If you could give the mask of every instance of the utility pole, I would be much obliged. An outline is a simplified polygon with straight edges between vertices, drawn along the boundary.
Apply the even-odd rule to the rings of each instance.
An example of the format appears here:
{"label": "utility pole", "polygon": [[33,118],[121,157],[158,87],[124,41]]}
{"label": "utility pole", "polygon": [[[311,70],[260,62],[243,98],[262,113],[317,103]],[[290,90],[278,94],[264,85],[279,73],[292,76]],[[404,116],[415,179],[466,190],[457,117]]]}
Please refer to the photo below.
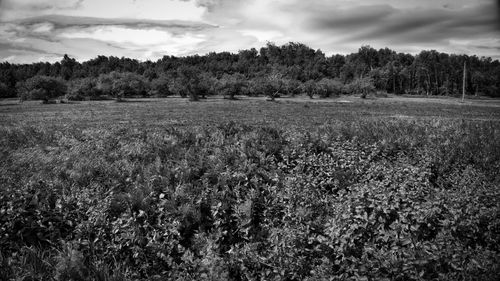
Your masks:
{"label": "utility pole", "polygon": [[463,90],[462,97],[462,101],[463,103],[465,98],[466,84],[466,61],[464,61],[463,79]]}

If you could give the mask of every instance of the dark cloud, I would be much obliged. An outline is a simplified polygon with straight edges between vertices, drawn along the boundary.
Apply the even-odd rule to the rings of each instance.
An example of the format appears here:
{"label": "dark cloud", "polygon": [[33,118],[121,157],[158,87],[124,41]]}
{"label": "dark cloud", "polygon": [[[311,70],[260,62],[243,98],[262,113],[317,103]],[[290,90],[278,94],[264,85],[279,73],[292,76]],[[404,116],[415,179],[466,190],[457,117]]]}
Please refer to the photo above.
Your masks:
{"label": "dark cloud", "polygon": [[474,47],[476,47],[476,48],[489,50],[500,51],[500,46],[488,46],[478,45]]}
{"label": "dark cloud", "polygon": [[497,0],[495,4],[496,4],[496,10],[497,12],[496,17],[497,15],[496,20],[497,27],[500,31],[500,0]]}
{"label": "dark cloud", "polygon": [[11,49],[19,51],[24,51],[36,53],[40,53],[41,49],[29,46],[20,45],[20,44],[12,42],[0,42],[0,50],[4,50]]}
{"label": "dark cloud", "polygon": [[215,26],[203,23],[174,20],[159,20],[137,19],[121,19],[81,17],[58,15],[48,15],[46,16],[42,16],[12,21],[8,23],[12,23],[24,26],[32,26],[37,24],[46,23],[53,24],[56,29],[59,29],[73,27],[84,27],[107,26],[123,26],[129,28],[141,29],[160,28],[165,28],[171,30],[180,29],[188,31],[197,31],[210,28],[214,28]]}
{"label": "dark cloud", "polygon": [[69,10],[76,9],[80,8],[82,4],[85,0],[80,0],[56,1],[51,3],[35,2],[21,2],[13,0],[0,0],[0,5],[3,9],[16,10],[22,9],[23,10],[29,10],[40,11],[57,9],[64,10]]}
{"label": "dark cloud", "polygon": [[360,28],[378,21],[382,20],[395,12],[395,9],[388,5],[377,5],[375,6],[366,6],[347,9],[336,9],[324,10],[312,9],[313,13],[309,15],[309,20],[308,24],[309,28],[314,29],[326,30],[335,29],[343,29]]}
{"label": "dark cloud", "polygon": [[455,38],[472,38],[478,35],[488,34],[495,31],[495,17],[491,15],[491,12],[485,12],[490,5],[483,6],[466,9],[459,11],[448,11],[440,9],[432,9],[415,12],[407,11],[400,11],[392,16],[384,20],[372,23],[373,27],[368,27],[356,35],[351,37],[351,40],[362,39],[394,38],[401,42],[406,41],[407,43],[430,42],[446,39]]}
{"label": "dark cloud", "polygon": [[498,15],[494,12],[496,3],[488,2],[484,2],[472,5],[459,8],[445,8],[438,6],[434,8],[424,8],[408,9],[398,8],[388,5],[354,6],[347,8],[342,8],[319,9],[312,7],[307,11],[304,21],[306,28],[312,32],[320,31],[340,38],[346,42],[358,42],[362,43],[377,42],[385,42],[386,46],[391,47],[391,44],[423,45],[430,44],[446,44],[452,39],[469,39],[479,37],[491,37],[493,32],[498,31]]}
{"label": "dark cloud", "polygon": [[11,55],[26,54],[35,55],[39,57],[63,57],[65,53],[61,52],[47,50],[46,48],[20,44],[13,42],[0,42],[0,53],[4,52]]}

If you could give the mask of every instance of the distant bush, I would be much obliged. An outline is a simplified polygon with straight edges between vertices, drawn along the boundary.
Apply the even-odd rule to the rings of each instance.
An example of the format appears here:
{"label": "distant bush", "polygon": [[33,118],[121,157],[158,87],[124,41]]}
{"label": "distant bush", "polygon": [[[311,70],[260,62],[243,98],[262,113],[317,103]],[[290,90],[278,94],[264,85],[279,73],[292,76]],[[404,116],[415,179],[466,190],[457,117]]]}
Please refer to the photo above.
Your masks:
{"label": "distant bush", "polygon": [[339,96],[343,91],[344,84],[340,81],[335,79],[323,78],[318,82],[316,87],[317,89],[317,93],[321,98],[325,98],[333,96]]}
{"label": "distant bush", "polygon": [[180,78],[174,78],[168,82],[168,91],[175,95],[176,95],[180,96],[184,98],[188,96],[189,92],[187,87],[184,83]]}
{"label": "distant bush", "polygon": [[270,73],[265,76],[252,79],[248,84],[248,94],[251,96],[256,96],[263,95],[269,97],[270,100],[274,100],[276,98],[280,96],[280,94],[285,92],[285,81],[280,73]]}
{"label": "distant bush", "polygon": [[165,75],[162,75],[157,78],[152,80],[151,82],[150,93],[152,96],[160,97],[164,97],[175,94],[169,89],[170,82],[171,84],[171,79]]}
{"label": "distant bush", "polygon": [[312,80],[308,80],[301,85],[301,91],[311,98],[315,97],[314,96],[317,92],[317,86],[316,81]]}
{"label": "distant bush", "polygon": [[1,82],[0,83],[0,98],[6,98],[15,96],[15,91],[11,89],[5,84]]}
{"label": "distant bush", "polygon": [[123,73],[117,72],[112,72],[108,74],[101,74],[98,79],[98,89],[104,94],[112,96],[119,100],[123,98],[135,96],[147,96],[149,89],[149,84],[148,80],[141,75],[135,73],[127,72]]}
{"label": "distant bush", "polygon": [[173,93],[182,97],[188,97],[192,101],[197,101],[200,97],[204,99],[207,95],[211,95],[215,93],[215,87],[217,80],[213,76],[208,73],[200,71],[198,68],[190,66],[183,66],[179,67],[175,73],[176,77],[170,82],[169,86],[169,90]]}
{"label": "distant bush", "polygon": [[366,98],[366,96],[370,93],[375,91],[375,87],[373,83],[373,81],[370,77],[367,77],[363,78],[359,78],[355,79],[344,87],[345,91],[348,94],[352,94],[361,95],[361,98]]}
{"label": "distant bush", "polygon": [[[206,98],[207,95],[213,95],[217,94],[217,86],[218,80],[208,72],[203,72],[198,75],[198,80],[196,84],[195,90],[196,90],[198,95],[202,98]],[[244,79],[240,80],[244,83]]]}
{"label": "distant bush", "polygon": [[30,78],[23,82],[17,84],[17,88],[18,94],[21,100],[41,100],[45,103],[48,103],[48,101],[65,95],[67,91],[67,87],[65,82],[61,79],[47,76],[35,76]]}
{"label": "distant bush", "polygon": [[321,98],[326,98],[334,96],[338,96],[343,93],[344,89],[344,85],[341,81],[334,79],[324,78],[318,81],[310,80],[303,83],[301,87],[302,91],[307,94],[312,99],[316,94]]}
{"label": "distant bush", "polygon": [[241,74],[231,74],[233,75],[224,74],[221,79],[218,80],[217,87],[218,92],[230,99],[234,99],[236,95],[242,94],[247,83],[245,77]]}
{"label": "distant bush", "polygon": [[245,91],[248,96],[257,96],[262,95],[265,91],[265,83],[264,78],[258,77],[256,78],[254,78],[247,81],[247,87]]}
{"label": "distant bush", "polygon": [[96,100],[101,98],[102,92],[98,87],[98,80],[95,78],[82,78],[76,79],[71,81],[69,87],[68,93],[66,95],[67,100]]}
{"label": "distant bush", "polygon": [[302,93],[302,89],[301,87],[302,83],[298,80],[294,79],[283,79],[283,92],[288,95],[293,96],[294,96],[298,95]]}

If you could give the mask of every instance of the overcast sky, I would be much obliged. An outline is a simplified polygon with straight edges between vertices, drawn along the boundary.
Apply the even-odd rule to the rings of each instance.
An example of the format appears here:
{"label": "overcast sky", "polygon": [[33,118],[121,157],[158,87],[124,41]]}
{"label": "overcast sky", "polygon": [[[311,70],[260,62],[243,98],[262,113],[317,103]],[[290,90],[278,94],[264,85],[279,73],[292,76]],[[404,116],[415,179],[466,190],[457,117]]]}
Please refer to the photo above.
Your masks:
{"label": "overcast sky", "polygon": [[0,0],[0,61],[27,63],[38,61],[59,61],[65,53],[81,61],[90,59],[100,55],[136,58],[140,60],[155,60],[165,55],[180,56],[225,51],[235,52],[253,47],[260,48],[269,41],[280,45],[291,41],[303,43],[315,49],[320,49],[327,54],[356,52],[361,45],[370,45],[375,48],[389,47],[399,52],[417,53],[421,50],[435,49],[439,51],[500,58],[500,1],[490,0],[260,0],[33,0]]}

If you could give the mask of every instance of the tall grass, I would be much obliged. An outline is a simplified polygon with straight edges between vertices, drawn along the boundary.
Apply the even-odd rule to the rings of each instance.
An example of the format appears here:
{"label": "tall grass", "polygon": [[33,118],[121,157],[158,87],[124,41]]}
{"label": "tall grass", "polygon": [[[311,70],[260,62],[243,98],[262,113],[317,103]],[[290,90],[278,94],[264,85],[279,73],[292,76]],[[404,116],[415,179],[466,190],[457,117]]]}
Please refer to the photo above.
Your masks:
{"label": "tall grass", "polygon": [[500,257],[499,208],[500,131],[496,122],[416,119],[358,119],[336,122],[306,130],[293,130],[275,126],[251,126],[238,121],[216,126],[107,126],[74,127],[43,125],[0,128],[1,157],[0,162],[0,247],[1,279],[31,278],[65,280],[118,280],[175,278],[188,280],[231,279],[317,280],[327,276],[334,279],[362,278],[403,280],[446,279],[494,280],[500,270],[495,262]]}

